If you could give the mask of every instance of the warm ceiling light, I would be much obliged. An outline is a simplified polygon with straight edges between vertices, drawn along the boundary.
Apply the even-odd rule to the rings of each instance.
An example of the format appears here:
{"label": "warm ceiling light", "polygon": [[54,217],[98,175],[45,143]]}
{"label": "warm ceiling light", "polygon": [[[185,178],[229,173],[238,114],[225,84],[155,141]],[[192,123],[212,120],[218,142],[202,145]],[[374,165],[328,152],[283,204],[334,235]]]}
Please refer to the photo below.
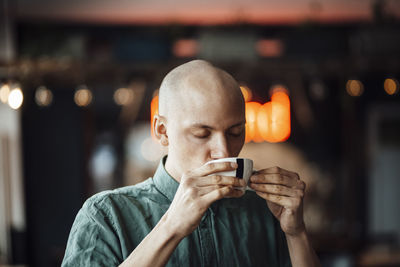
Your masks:
{"label": "warm ceiling light", "polygon": [[153,124],[154,120],[154,116],[158,114],[159,101],[159,97],[157,93],[153,98],[150,105],[151,105],[151,123],[151,136],[155,139]]}
{"label": "warm ceiling light", "polygon": [[265,57],[278,57],[282,56],[284,48],[282,41],[278,39],[264,39],[266,40],[261,40],[257,41],[256,46],[256,50],[260,56]]}
{"label": "warm ceiling light", "polygon": [[3,84],[0,89],[0,101],[4,103],[7,103],[10,91],[10,88],[8,84]]}
{"label": "warm ceiling light", "polygon": [[16,88],[15,88],[9,93],[8,100],[8,105],[13,109],[19,109],[23,102],[23,95],[22,90],[18,87]]}
{"label": "warm ceiling light", "polygon": [[272,86],[271,85],[270,92],[269,90],[271,97],[274,93],[278,92],[282,92],[286,94],[287,96],[289,93],[289,92],[286,86],[281,84],[276,84]]}
{"label": "warm ceiling light", "polygon": [[134,98],[134,91],[128,88],[120,88],[114,92],[114,97],[113,95],[114,100],[117,105],[125,106],[130,104],[132,103]]}
{"label": "warm ceiling light", "polygon": [[351,96],[357,97],[362,95],[364,90],[364,87],[361,81],[357,80],[348,80],[346,84],[346,89],[347,93]]}
{"label": "warm ceiling light", "polygon": [[256,102],[247,102],[245,105],[245,115],[246,119],[245,130],[246,133],[245,138],[245,142],[249,142],[252,141],[257,142],[261,142],[264,140],[263,139],[259,133],[258,129],[257,120],[257,115],[259,110],[262,105],[260,103]]}
{"label": "warm ceiling light", "polygon": [[244,98],[245,102],[247,102],[251,101],[252,97],[252,93],[250,89],[251,88],[246,87],[248,86],[241,85],[240,88]]}
{"label": "warm ceiling light", "polygon": [[384,90],[385,90],[387,94],[392,95],[396,94],[398,92],[399,88],[399,84],[397,80],[393,78],[386,78],[384,82]]}
{"label": "warm ceiling light", "polygon": [[173,54],[177,57],[194,57],[197,55],[199,46],[197,41],[192,39],[182,39],[176,41],[173,46]]}
{"label": "warm ceiling light", "polygon": [[81,107],[82,107],[86,106],[90,104],[92,100],[92,94],[90,90],[83,86],[75,92],[74,98],[75,104]]}
{"label": "warm ceiling light", "polygon": [[47,88],[44,86],[39,86],[36,91],[35,96],[35,100],[38,106],[48,106],[52,103],[53,95],[51,91]]}
{"label": "warm ceiling light", "polygon": [[271,96],[271,101],[264,104],[259,110],[257,117],[257,122],[258,130],[261,136],[265,141],[272,142],[282,142],[288,139],[290,135],[291,131],[290,114],[290,103],[289,96],[285,92],[281,91],[277,91]]}

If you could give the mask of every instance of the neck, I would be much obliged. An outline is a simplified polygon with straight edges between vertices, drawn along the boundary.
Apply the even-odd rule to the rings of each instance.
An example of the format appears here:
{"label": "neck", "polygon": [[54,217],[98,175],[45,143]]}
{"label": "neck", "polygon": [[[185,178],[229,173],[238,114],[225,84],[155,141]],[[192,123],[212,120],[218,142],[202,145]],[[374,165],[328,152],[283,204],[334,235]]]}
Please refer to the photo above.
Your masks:
{"label": "neck", "polygon": [[180,182],[181,178],[181,176],[174,166],[172,164],[173,160],[168,154],[168,156],[165,163],[165,169],[169,175],[173,178],[178,182]]}

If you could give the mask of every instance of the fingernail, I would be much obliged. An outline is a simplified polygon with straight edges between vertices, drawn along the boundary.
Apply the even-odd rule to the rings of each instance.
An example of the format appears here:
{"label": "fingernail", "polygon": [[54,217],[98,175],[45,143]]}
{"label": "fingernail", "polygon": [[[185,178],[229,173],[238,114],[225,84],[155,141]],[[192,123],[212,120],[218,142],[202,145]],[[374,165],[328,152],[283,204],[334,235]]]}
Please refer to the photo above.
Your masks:
{"label": "fingernail", "polygon": [[237,168],[238,166],[236,162],[231,162],[231,166],[234,168]]}

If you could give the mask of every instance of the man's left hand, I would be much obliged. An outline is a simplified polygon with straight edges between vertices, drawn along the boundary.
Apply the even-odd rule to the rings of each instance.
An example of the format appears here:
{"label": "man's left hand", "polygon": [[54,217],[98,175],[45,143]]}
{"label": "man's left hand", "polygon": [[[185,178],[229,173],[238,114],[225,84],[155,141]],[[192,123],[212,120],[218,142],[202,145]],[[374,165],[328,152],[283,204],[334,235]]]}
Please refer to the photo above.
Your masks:
{"label": "man's left hand", "polygon": [[253,189],[261,197],[266,200],[268,206],[272,213],[280,222],[282,230],[288,235],[296,235],[302,233],[305,229],[303,218],[303,200],[305,189],[305,183],[300,178],[298,174],[278,167],[273,167],[261,170],[252,175],[249,181],[249,187]]}

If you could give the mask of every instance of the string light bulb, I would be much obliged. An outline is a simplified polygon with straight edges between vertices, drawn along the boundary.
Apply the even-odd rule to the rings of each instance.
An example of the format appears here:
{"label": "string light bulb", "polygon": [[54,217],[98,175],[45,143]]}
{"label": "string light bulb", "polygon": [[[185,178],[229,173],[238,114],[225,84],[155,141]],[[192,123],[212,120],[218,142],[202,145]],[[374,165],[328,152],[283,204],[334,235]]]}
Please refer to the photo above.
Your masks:
{"label": "string light bulb", "polygon": [[23,102],[23,94],[21,89],[19,85],[16,85],[10,92],[8,96],[8,100],[7,101],[9,106],[13,109],[15,109],[15,110],[20,108]]}
{"label": "string light bulb", "polygon": [[0,88],[0,101],[3,103],[7,103],[10,92],[10,86],[6,83],[4,83]]}
{"label": "string light bulb", "polygon": [[74,95],[74,100],[77,106],[84,107],[89,105],[92,101],[93,95],[92,97],[92,92],[84,85],[80,86],[80,88],[79,86]]}
{"label": "string light bulb", "polygon": [[346,84],[346,90],[349,95],[354,97],[358,97],[362,95],[364,91],[364,87],[361,81],[357,80],[348,80]]}
{"label": "string light bulb", "polygon": [[36,91],[35,94],[35,102],[36,102],[38,106],[43,106],[41,107],[49,106],[52,102],[53,98],[53,94],[52,93],[47,87],[43,86],[39,86]]}
{"label": "string light bulb", "polygon": [[397,93],[399,89],[399,84],[397,80],[393,78],[386,78],[384,82],[384,88],[385,92],[389,95],[393,95]]}

